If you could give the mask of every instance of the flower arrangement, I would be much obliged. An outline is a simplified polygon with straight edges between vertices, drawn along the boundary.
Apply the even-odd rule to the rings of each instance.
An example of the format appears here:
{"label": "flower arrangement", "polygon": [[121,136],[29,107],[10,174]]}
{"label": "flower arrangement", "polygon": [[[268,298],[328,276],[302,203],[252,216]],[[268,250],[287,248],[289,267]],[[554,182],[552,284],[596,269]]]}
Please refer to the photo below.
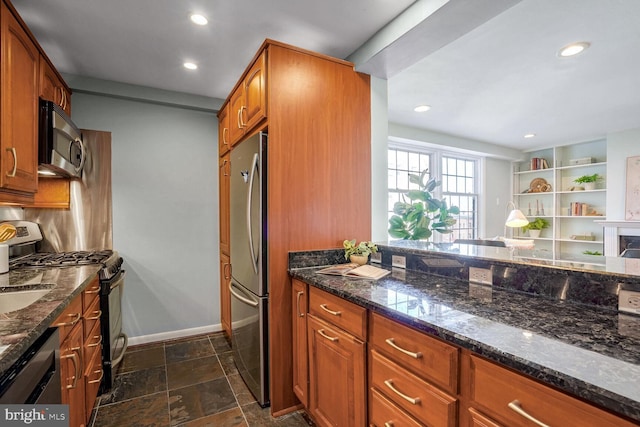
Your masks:
{"label": "flower arrangement", "polygon": [[345,252],[345,259],[349,260],[351,255],[362,256],[368,257],[371,253],[376,253],[378,250],[377,245],[369,241],[363,241],[356,245],[356,239],[351,240],[344,240],[343,245]]}

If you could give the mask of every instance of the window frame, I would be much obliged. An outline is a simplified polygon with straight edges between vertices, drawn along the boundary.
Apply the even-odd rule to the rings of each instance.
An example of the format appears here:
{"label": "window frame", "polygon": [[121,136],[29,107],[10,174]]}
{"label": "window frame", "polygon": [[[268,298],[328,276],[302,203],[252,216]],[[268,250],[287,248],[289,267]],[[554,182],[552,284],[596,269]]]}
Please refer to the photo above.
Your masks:
{"label": "window frame", "polygon": [[[388,141],[387,154],[387,176],[389,169],[389,151],[392,150],[429,155],[430,164],[429,166],[430,176],[436,177],[439,181],[443,181],[443,170],[442,163],[445,158],[453,158],[457,160],[469,161],[473,162],[474,173],[473,192],[471,193],[443,192],[443,185],[439,186],[433,191],[433,195],[439,199],[446,198],[450,207],[450,196],[461,197],[472,197],[475,201],[475,215],[473,227],[471,228],[473,237],[463,237],[466,238],[477,238],[481,233],[481,206],[480,190],[482,183],[481,171],[482,169],[482,157],[456,151],[444,149],[435,146],[393,141]],[[443,234],[435,232],[429,240],[435,243],[453,241],[453,238],[449,239],[447,234]],[[399,192],[394,189],[389,188],[389,183],[387,180],[387,190],[389,194]],[[388,195],[387,208],[387,218],[392,214],[389,204],[389,197]],[[388,239],[393,239],[389,235]]]}

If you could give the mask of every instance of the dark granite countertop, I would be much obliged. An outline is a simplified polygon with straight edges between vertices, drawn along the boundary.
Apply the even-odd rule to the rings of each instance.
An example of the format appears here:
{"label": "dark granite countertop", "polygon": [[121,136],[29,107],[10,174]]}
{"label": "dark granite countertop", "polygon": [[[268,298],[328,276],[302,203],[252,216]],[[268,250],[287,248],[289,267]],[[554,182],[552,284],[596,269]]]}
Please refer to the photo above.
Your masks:
{"label": "dark granite countertop", "polygon": [[589,401],[640,422],[640,316],[623,315],[609,308],[595,307],[482,285],[470,285],[468,281],[416,271],[393,269],[392,274],[376,281],[315,274],[319,267],[290,268],[290,275],[314,286],[472,351]]}
{"label": "dark granite countertop", "polygon": [[97,274],[102,266],[96,265],[85,266],[57,268],[36,268],[13,270],[0,276],[0,294],[17,290],[27,290],[50,289],[50,291],[32,304],[22,309],[0,314],[0,374],[9,367],[18,359],[53,322],[68,305],[90,282]]}

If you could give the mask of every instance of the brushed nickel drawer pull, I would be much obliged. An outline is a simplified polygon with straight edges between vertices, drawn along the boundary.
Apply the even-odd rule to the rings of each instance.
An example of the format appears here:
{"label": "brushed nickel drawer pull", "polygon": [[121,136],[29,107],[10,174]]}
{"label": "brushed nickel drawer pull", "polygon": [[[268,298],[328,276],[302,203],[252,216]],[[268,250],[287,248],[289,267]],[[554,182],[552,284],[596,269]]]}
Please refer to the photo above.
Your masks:
{"label": "brushed nickel drawer pull", "polygon": [[298,317],[304,317],[304,312],[303,314],[300,310],[300,299],[303,294],[304,296],[304,291],[301,291],[297,292],[297,311]]}
{"label": "brushed nickel drawer pull", "polygon": [[97,286],[97,287],[89,289],[86,289],[84,292],[87,294],[95,294],[99,293],[100,289],[100,286]]}
{"label": "brushed nickel drawer pull", "polygon": [[93,372],[94,374],[100,372],[100,376],[98,379],[89,381],[87,382],[90,384],[100,383],[102,381],[104,374],[104,370],[100,369]]}
{"label": "brushed nickel drawer pull", "polygon": [[88,345],[86,346],[91,348],[99,346],[102,342],[102,335],[96,335],[92,337],[94,338],[98,338],[97,342],[94,344],[86,344]]}
{"label": "brushed nickel drawer pull", "polygon": [[336,337],[332,337],[328,335],[324,332],[324,329],[321,329],[317,331],[321,336],[333,342],[339,341],[337,340],[340,338]]}
{"label": "brushed nickel drawer pull", "polygon": [[321,304],[320,307],[325,311],[335,316],[339,316],[341,315],[341,311],[333,311],[327,308],[327,304]]}
{"label": "brushed nickel drawer pull", "polygon": [[419,404],[421,400],[420,401],[420,397],[412,398],[404,394],[395,388],[393,384],[392,380],[385,380],[384,383],[390,389],[399,396],[406,400],[412,404],[415,405]]}
{"label": "brushed nickel drawer pull", "polygon": [[395,349],[413,358],[419,359],[423,356],[421,352],[411,352],[398,346],[394,341],[394,338],[389,338],[385,340],[386,343]]}
{"label": "brushed nickel drawer pull", "polygon": [[72,326],[76,324],[81,318],[81,314],[79,313],[73,313],[75,314],[70,314],[67,316],[75,316],[75,319],[69,322],[65,322],[59,323],[53,326],[57,327]]}
{"label": "brushed nickel drawer pull", "polygon": [[526,412],[521,406],[520,402],[516,399],[509,403],[508,406],[509,408],[521,416],[529,420],[537,425],[541,427],[550,427],[550,426],[540,421],[531,415]]}
{"label": "brushed nickel drawer pull", "polygon": [[384,427],[392,427],[394,426],[393,422],[389,421],[390,422],[385,422]]}
{"label": "brushed nickel drawer pull", "polygon": [[72,353],[67,355],[61,356],[61,359],[65,359],[70,358],[72,361],[74,366],[74,370],[73,381],[72,385],[67,385],[66,388],[68,389],[72,389],[77,387],[79,361],[78,363],[78,356],[76,352],[76,348],[74,348],[73,350],[72,348]]}
{"label": "brushed nickel drawer pull", "polygon": [[95,315],[97,316],[87,317],[84,319],[88,320],[96,320],[100,318],[102,313],[102,311],[100,310],[92,312],[97,314]]}

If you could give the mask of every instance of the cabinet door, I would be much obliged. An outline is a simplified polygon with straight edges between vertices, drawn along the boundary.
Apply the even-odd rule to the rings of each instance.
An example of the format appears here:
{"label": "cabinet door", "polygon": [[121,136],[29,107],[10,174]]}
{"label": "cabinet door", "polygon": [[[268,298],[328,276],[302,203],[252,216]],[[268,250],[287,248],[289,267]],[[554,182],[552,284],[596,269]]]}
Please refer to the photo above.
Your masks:
{"label": "cabinet door", "polygon": [[292,292],[293,322],[293,384],[294,392],[302,404],[308,408],[308,364],[307,341],[307,324],[306,320],[307,312],[307,285],[303,282],[294,279],[292,283]]}
{"label": "cabinet door", "polygon": [[83,366],[83,342],[82,340],[83,330],[80,322],[72,330],[62,344],[60,354],[60,362],[62,389],[62,404],[69,404],[69,425],[74,426],[80,426],[85,425],[86,418],[85,409],[85,388]]}
{"label": "cabinet door", "polygon": [[221,254],[220,263],[220,299],[221,321],[223,329],[229,338],[231,335],[231,304],[229,286],[231,282],[231,267],[229,255]]}
{"label": "cabinet door", "polygon": [[244,81],[245,103],[243,122],[246,123],[246,132],[250,132],[254,126],[266,117],[266,50],[259,57],[250,69]]}
{"label": "cabinet door", "polygon": [[365,344],[351,335],[308,314],[307,322],[308,326],[309,380],[309,410],[319,426],[356,427],[365,425],[366,419],[365,358]]}
{"label": "cabinet door", "polygon": [[218,118],[219,123],[218,126],[218,134],[219,156],[221,157],[225,154],[230,150],[230,137],[229,133],[230,119],[229,113],[230,105],[228,102],[220,112]]}
{"label": "cabinet door", "polygon": [[229,108],[229,134],[231,146],[240,141],[244,135],[246,127],[246,123],[244,121],[245,114],[244,109],[246,108],[244,102],[245,98],[244,93],[244,87],[242,84],[231,96],[229,103],[230,107]]}
{"label": "cabinet door", "polygon": [[61,79],[45,58],[41,56],[39,66],[39,95],[43,98],[52,101],[63,108],[69,116],[71,112],[70,105],[70,94]]}
{"label": "cabinet door", "polygon": [[220,232],[220,249],[222,254],[230,255],[230,153],[228,153],[219,160],[219,210]]}
{"label": "cabinet door", "polygon": [[0,121],[2,125],[0,131],[0,186],[4,189],[15,190],[27,193],[35,193],[37,186],[38,81],[39,52],[25,31],[3,2],[0,16],[1,24],[0,47],[1,67],[1,92]]}

